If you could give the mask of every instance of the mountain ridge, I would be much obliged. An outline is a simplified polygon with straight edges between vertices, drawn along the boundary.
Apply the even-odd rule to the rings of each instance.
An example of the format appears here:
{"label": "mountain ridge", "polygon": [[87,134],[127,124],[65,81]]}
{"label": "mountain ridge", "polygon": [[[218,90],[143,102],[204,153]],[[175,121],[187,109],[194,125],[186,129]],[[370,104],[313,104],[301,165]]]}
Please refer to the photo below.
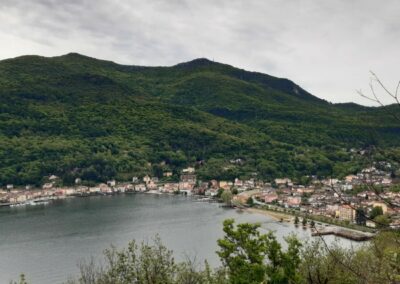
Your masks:
{"label": "mountain ridge", "polygon": [[[294,85],[292,87],[298,88],[317,99],[333,105],[340,106],[348,107],[351,105],[356,107],[359,106],[365,108],[380,108],[380,106],[376,106],[362,105],[351,101],[347,102],[340,102],[336,103],[330,102],[324,99],[317,96],[313,95],[306,91],[297,84],[291,80],[287,78],[274,76],[258,71],[251,71],[244,69],[235,67],[232,65],[215,61],[204,57],[197,58],[187,61],[171,65],[159,65],[149,66],[126,64],[121,64],[111,60],[100,59],[90,56],[85,55],[77,52],[71,52],[64,54],[50,57],[38,55],[23,55],[12,58],[9,58],[0,60],[0,63],[6,61],[4,62],[28,58],[44,59],[71,58],[90,60],[127,68],[132,68],[136,70],[156,68],[168,68],[194,66],[211,66],[209,65],[226,66],[232,68],[240,72],[246,73],[253,74],[257,76],[261,76],[270,77],[279,80],[286,81]],[[237,75],[239,77],[241,76]]]}
{"label": "mountain ridge", "polygon": [[[89,60],[95,62],[100,62],[104,64],[108,64],[121,67],[127,68],[131,68],[136,70],[156,68],[189,68],[208,67],[213,65],[218,66],[228,67],[236,71],[235,76],[240,79],[246,81],[240,77],[246,74],[253,75],[259,78],[261,77],[270,78],[284,82],[286,82],[293,85],[294,89],[298,89],[302,93],[304,92],[322,101],[326,101],[325,100],[311,94],[302,89],[299,85],[288,79],[269,75],[261,72],[255,71],[250,71],[243,69],[235,67],[229,64],[217,62],[206,58],[197,58],[184,62],[178,63],[173,65],[157,66],[146,66],[126,64],[119,64],[114,61],[110,60],[106,60],[100,59],[75,52],[71,52],[63,55],[49,57],[36,55],[25,55],[7,59],[0,60],[0,63],[4,61],[22,60],[32,58],[39,59],[60,59],[71,58],[81,60]],[[293,90],[294,93],[297,92]]]}

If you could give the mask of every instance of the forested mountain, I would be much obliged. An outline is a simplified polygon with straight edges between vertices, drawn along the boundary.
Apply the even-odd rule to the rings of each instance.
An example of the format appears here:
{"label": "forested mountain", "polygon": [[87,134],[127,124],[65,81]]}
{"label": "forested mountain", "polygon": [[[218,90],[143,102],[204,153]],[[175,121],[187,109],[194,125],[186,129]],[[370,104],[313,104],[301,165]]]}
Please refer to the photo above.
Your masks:
{"label": "forested mountain", "polygon": [[[255,174],[265,179],[282,176],[301,177],[307,175],[343,175],[361,168],[364,158],[348,150],[352,148],[360,149],[373,145],[385,150],[383,154],[397,160],[400,140],[400,125],[390,114],[398,109],[392,107],[370,108],[352,104],[332,104],[314,96],[289,80],[254,72],[250,72],[204,59],[199,59],[169,67],[151,67],[127,66],[71,53],[63,56],[49,58],[36,56],[26,56],[0,61],[0,184],[40,184],[44,176],[51,174],[61,175],[65,184],[71,183],[77,176],[87,181],[103,181],[110,178],[122,180],[148,173],[160,176],[166,171],[177,173],[185,166],[197,165],[199,177],[228,179]],[[240,159],[240,163],[231,163],[235,159]]]}

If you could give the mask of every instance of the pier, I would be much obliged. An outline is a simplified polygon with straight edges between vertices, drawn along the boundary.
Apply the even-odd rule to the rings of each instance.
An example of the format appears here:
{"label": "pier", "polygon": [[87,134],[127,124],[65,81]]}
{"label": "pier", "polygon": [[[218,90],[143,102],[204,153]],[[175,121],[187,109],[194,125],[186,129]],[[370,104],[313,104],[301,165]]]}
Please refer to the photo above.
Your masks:
{"label": "pier", "polygon": [[334,235],[340,237],[348,239],[355,241],[366,241],[374,237],[374,235],[369,233],[365,233],[351,230],[340,228],[322,228],[320,229],[313,229],[312,234],[310,235],[315,236]]}

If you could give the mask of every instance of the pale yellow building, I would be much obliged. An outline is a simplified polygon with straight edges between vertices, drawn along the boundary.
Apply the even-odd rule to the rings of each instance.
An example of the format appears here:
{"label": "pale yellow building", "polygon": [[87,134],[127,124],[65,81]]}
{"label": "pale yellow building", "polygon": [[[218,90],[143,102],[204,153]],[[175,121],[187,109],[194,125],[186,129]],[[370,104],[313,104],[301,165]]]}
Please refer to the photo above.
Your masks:
{"label": "pale yellow building", "polygon": [[342,205],[340,206],[339,207],[339,212],[338,216],[340,220],[348,221],[353,222],[355,219],[355,211],[351,206],[347,205]]}
{"label": "pale yellow building", "polygon": [[373,202],[372,205],[372,207],[381,207],[384,215],[385,214],[387,213],[387,204],[382,202]]}

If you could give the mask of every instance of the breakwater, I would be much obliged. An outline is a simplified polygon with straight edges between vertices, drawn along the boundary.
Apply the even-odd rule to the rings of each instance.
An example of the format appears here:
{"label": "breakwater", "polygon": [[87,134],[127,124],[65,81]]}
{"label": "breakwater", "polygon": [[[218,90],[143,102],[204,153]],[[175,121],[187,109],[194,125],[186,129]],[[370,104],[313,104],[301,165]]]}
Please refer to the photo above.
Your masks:
{"label": "breakwater", "polygon": [[313,228],[311,235],[314,236],[318,236],[333,235],[355,241],[365,241],[370,239],[374,237],[374,234],[361,232],[356,231],[347,229],[339,228],[323,228],[319,229]]}

